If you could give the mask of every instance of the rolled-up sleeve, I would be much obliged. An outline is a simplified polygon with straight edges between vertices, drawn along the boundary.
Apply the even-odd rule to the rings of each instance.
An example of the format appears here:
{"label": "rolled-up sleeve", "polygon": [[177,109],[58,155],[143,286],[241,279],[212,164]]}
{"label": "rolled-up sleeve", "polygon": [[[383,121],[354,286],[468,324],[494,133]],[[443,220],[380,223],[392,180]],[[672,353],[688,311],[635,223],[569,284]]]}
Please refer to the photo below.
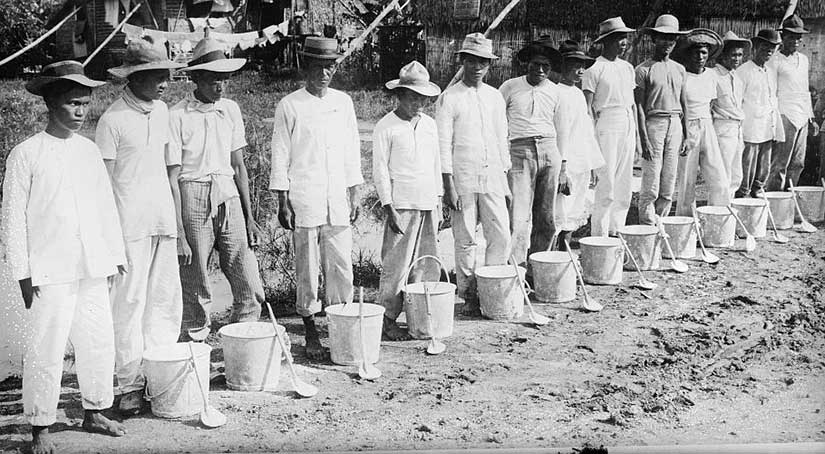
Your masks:
{"label": "rolled-up sleeve", "polygon": [[272,190],[289,190],[289,185],[288,172],[290,164],[291,125],[292,121],[287,116],[287,108],[283,101],[277,105],[274,118],[274,127],[271,145],[271,167],[269,188]]}
{"label": "rolled-up sleeve", "polygon": [[166,157],[167,163],[182,163],[182,132],[180,111],[176,110],[171,110],[169,116],[169,130],[168,128],[169,139],[166,150]]}
{"label": "rolled-up sleeve", "polygon": [[373,161],[372,165],[373,173],[373,181],[378,195],[382,205],[393,204],[391,179],[389,172],[389,155],[390,149],[389,130],[385,128],[373,130],[373,148],[372,153]]}
{"label": "rolled-up sleeve", "polygon": [[441,172],[447,174],[453,174],[453,110],[450,99],[446,94],[437,107],[436,118],[440,156]]}
{"label": "rolled-up sleeve", "polygon": [[347,95],[346,100],[347,124],[347,130],[349,134],[348,143],[349,141],[347,159],[345,164],[346,170],[346,186],[351,187],[362,184],[364,182],[361,170],[361,162],[360,139],[357,120],[352,100]]}
{"label": "rolled-up sleeve", "polygon": [[108,116],[104,115],[99,121],[96,128],[95,138],[95,142],[99,149],[103,159],[108,160],[113,160],[117,158],[117,151],[119,139],[119,135],[115,127],[110,122]]}
{"label": "rolled-up sleeve", "polygon": [[28,163],[20,149],[16,148],[9,155],[6,163],[5,178],[3,184],[2,223],[2,236],[5,247],[5,260],[10,266],[13,278],[17,281],[31,277],[29,254],[27,217],[26,209],[31,186],[31,170]]}

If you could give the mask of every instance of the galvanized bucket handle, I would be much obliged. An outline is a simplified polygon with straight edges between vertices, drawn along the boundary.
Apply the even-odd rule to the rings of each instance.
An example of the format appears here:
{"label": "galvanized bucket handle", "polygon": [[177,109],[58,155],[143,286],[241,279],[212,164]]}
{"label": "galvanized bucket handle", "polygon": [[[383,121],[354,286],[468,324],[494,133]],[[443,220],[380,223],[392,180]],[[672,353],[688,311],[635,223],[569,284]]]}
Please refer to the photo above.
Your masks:
{"label": "galvanized bucket handle", "polygon": [[144,392],[145,399],[150,402],[164,395],[188,376],[190,372],[194,371],[194,367],[196,367],[194,358],[189,357],[173,379],[160,391],[154,394],[150,394],[148,383]]}
{"label": "galvanized bucket handle", "polygon": [[439,265],[439,269],[444,275],[446,277],[447,283],[451,283],[449,277],[448,271],[443,263],[437,256],[431,255],[422,255],[414,260],[407,269],[403,277],[402,281],[404,284],[404,288],[405,292],[408,284],[409,276],[413,269],[416,264],[420,261],[424,259],[431,259],[436,261]]}

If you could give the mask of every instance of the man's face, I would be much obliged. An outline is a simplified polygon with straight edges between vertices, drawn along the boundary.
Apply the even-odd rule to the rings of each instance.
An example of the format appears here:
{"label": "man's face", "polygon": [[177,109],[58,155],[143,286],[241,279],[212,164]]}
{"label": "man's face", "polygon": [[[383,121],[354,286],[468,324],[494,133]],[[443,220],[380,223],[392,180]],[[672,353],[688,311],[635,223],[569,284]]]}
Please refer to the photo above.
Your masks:
{"label": "man's face", "polygon": [[735,69],[741,65],[744,59],[744,47],[729,47],[725,52],[721,60],[724,66],[730,70]]}
{"label": "man's face", "polygon": [[402,88],[398,88],[399,91],[398,96],[398,109],[408,117],[414,117],[422,112],[428,103],[430,98],[409,89]]}
{"label": "man's face", "polygon": [[224,86],[230,75],[229,73],[221,73],[209,71],[198,71],[196,76],[194,75],[193,79],[197,86],[197,89],[201,97],[207,102],[214,103],[221,99]]}
{"label": "man's face", "polygon": [[606,49],[608,48],[614,50],[617,56],[620,56],[624,55],[629,47],[629,42],[627,33],[616,33],[610,37],[605,40],[604,45]]}
{"label": "man's face", "polygon": [[305,60],[306,68],[306,79],[307,87],[312,91],[323,91],[328,87],[337,69],[337,65],[335,60],[321,60],[312,58],[308,58]]}
{"label": "man's face", "polygon": [[488,59],[469,54],[462,54],[462,63],[464,74],[464,79],[472,85],[475,85],[481,82],[489,70],[490,64],[490,60]]}
{"label": "man's face", "polygon": [[585,65],[582,61],[573,59],[569,59],[564,62],[564,78],[570,81],[574,84],[576,84],[580,82],[582,78],[585,71]]}
{"label": "man's face", "polygon": [[168,82],[170,78],[170,70],[162,69],[157,70],[141,71],[133,75],[129,80],[129,86],[134,94],[139,98],[145,100],[156,100],[160,99],[164,91],[168,86]]}
{"label": "man's face", "polygon": [[73,132],[77,132],[82,127],[89,109],[89,105],[91,102],[91,88],[75,85],[74,87],[66,91],[49,96],[46,103],[49,110],[51,119],[64,129]]}
{"label": "man's face", "polygon": [[674,49],[677,38],[677,35],[660,33],[654,33],[653,36],[654,48],[657,54],[664,56],[669,56],[673,49]]}
{"label": "man's face", "polygon": [[792,32],[782,31],[782,44],[784,49],[790,53],[796,52],[801,46],[802,42],[802,34]]}
{"label": "man's face", "polygon": [[549,74],[551,67],[550,59],[548,57],[541,55],[534,55],[529,59],[527,66],[527,77],[529,84],[536,85],[546,80]]}
{"label": "man's face", "polygon": [[754,40],[757,41],[754,50],[753,59],[758,62],[763,63],[767,62],[773,55],[777,49],[777,45],[772,44],[762,40]]}
{"label": "man's face", "polygon": [[688,51],[688,62],[689,70],[694,73],[700,73],[706,65],[709,54],[708,46],[700,44],[691,46]]}

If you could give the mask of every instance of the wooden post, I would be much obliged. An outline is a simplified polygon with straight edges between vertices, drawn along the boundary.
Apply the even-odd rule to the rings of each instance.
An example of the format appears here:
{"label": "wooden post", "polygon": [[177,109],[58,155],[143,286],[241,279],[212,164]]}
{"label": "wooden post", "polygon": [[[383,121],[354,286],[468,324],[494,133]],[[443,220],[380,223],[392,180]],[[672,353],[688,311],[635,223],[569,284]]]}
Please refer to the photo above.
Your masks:
{"label": "wooden post", "polygon": [[103,49],[105,45],[109,43],[131,17],[144,4],[141,2],[132,9],[125,17],[104,40],[86,59],[83,63],[84,68],[102,49]]}
{"label": "wooden post", "polygon": [[364,31],[360,36],[353,41],[343,56],[338,59],[336,63],[340,64],[345,59],[353,53],[357,48],[361,46],[368,36],[390,12],[390,11],[399,6],[398,0],[392,0]]}
{"label": "wooden post", "polygon": [[80,7],[79,6],[74,8],[71,13],[58,23],[51,29],[31,43],[13,54],[5,58],[0,62],[0,67],[7,63],[15,59],[24,53],[36,46],[48,37],[54,33],[66,22],[72,17],[79,11]]}

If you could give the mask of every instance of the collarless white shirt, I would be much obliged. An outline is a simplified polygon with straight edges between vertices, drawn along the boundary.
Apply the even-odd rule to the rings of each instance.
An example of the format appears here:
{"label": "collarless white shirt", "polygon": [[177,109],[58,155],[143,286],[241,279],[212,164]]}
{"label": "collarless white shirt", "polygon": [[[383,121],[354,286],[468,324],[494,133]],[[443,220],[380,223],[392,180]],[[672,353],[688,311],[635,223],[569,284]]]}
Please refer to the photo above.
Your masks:
{"label": "collarless white shirt", "polygon": [[779,111],[788,118],[795,127],[802,128],[813,116],[811,97],[809,90],[809,61],[807,56],[797,51],[787,56],[780,52],[775,53],[766,65],[775,72],[778,104]]}
{"label": "collarless white shirt", "polygon": [[760,67],[751,60],[741,65],[736,71],[743,83],[743,96],[742,105],[744,116],[742,127],[744,141],[752,143],[760,143],[772,140],[784,141],[784,132],[778,120],[778,115],[776,93],[776,82],[772,72],[765,67]]}
{"label": "collarless white shirt", "polygon": [[743,88],[743,84],[741,79],[734,69],[732,72],[722,65],[718,64],[711,70],[716,77],[717,83],[717,99],[713,101],[711,107],[713,119],[732,120],[736,120],[740,121],[744,119],[744,113],[742,109]]}
{"label": "collarless white shirt", "polygon": [[554,122],[555,113],[559,103],[559,91],[557,85],[551,81],[546,79],[537,85],[531,85],[527,80],[526,75],[505,81],[499,88],[505,102],[507,115],[509,140],[539,136],[547,138],[557,137]]}
{"label": "collarless white shirt", "polygon": [[712,71],[705,69],[701,74],[697,74],[690,72],[686,73],[684,97],[686,110],[685,114],[687,120],[706,119],[711,119],[711,110],[710,105],[713,100],[717,98],[717,83],[715,75]]}
{"label": "collarless white shirt", "polygon": [[30,278],[33,286],[66,283],[81,279],[105,277],[117,273],[116,266],[126,264],[123,237],[109,177],[97,147],[93,142],[77,134],[63,140],[45,132],[40,132],[15,147],[8,156],[3,187],[2,223],[6,256],[15,280]]}
{"label": "collarless white shirt", "polygon": [[346,189],[363,183],[360,164],[360,141],[356,116],[351,98],[344,92],[329,88],[323,98],[312,95],[303,87],[284,97],[276,106],[274,130],[271,144],[272,160],[269,189],[289,191],[289,198],[296,216],[296,225],[300,227],[314,227],[328,224],[338,226],[349,225],[349,207]]}
{"label": "collarless white shirt", "polygon": [[435,121],[424,113],[411,120],[403,120],[394,112],[390,112],[377,123],[373,133],[373,180],[382,205],[392,204],[397,209],[432,210],[437,206],[437,198],[443,193],[437,131]]}
{"label": "collarless white shirt", "polygon": [[466,195],[474,193],[487,193],[499,195],[510,195],[505,173],[511,166],[509,151],[506,110],[504,99],[499,91],[484,83],[476,87],[469,87],[461,81],[445,90],[437,108],[436,121],[438,131],[442,173],[452,174],[456,189],[459,195]]}
{"label": "collarless white shirt", "polygon": [[142,113],[129,106],[122,97],[114,102],[100,118],[96,131],[95,141],[104,160],[114,160],[114,170],[112,174],[113,189],[120,216],[124,237],[128,242],[156,235],[177,237],[177,224],[173,198],[168,178],[167,166],[180,165],[180,155],[169,153],[167,147],[169,140],[169,110],[164,102],[155,99],[151,112]]}
{"label": "collarless white shirt", "polygon": [[617,108],[624,109],[630,108],[635,104],[634,91],[636,87],[635,71],[632,65],[619,57],[612,61],[599,55],[594,64],[584,72],[582,80],[582,91],[593,93],[592,107],[596,114],[604,110]]}

